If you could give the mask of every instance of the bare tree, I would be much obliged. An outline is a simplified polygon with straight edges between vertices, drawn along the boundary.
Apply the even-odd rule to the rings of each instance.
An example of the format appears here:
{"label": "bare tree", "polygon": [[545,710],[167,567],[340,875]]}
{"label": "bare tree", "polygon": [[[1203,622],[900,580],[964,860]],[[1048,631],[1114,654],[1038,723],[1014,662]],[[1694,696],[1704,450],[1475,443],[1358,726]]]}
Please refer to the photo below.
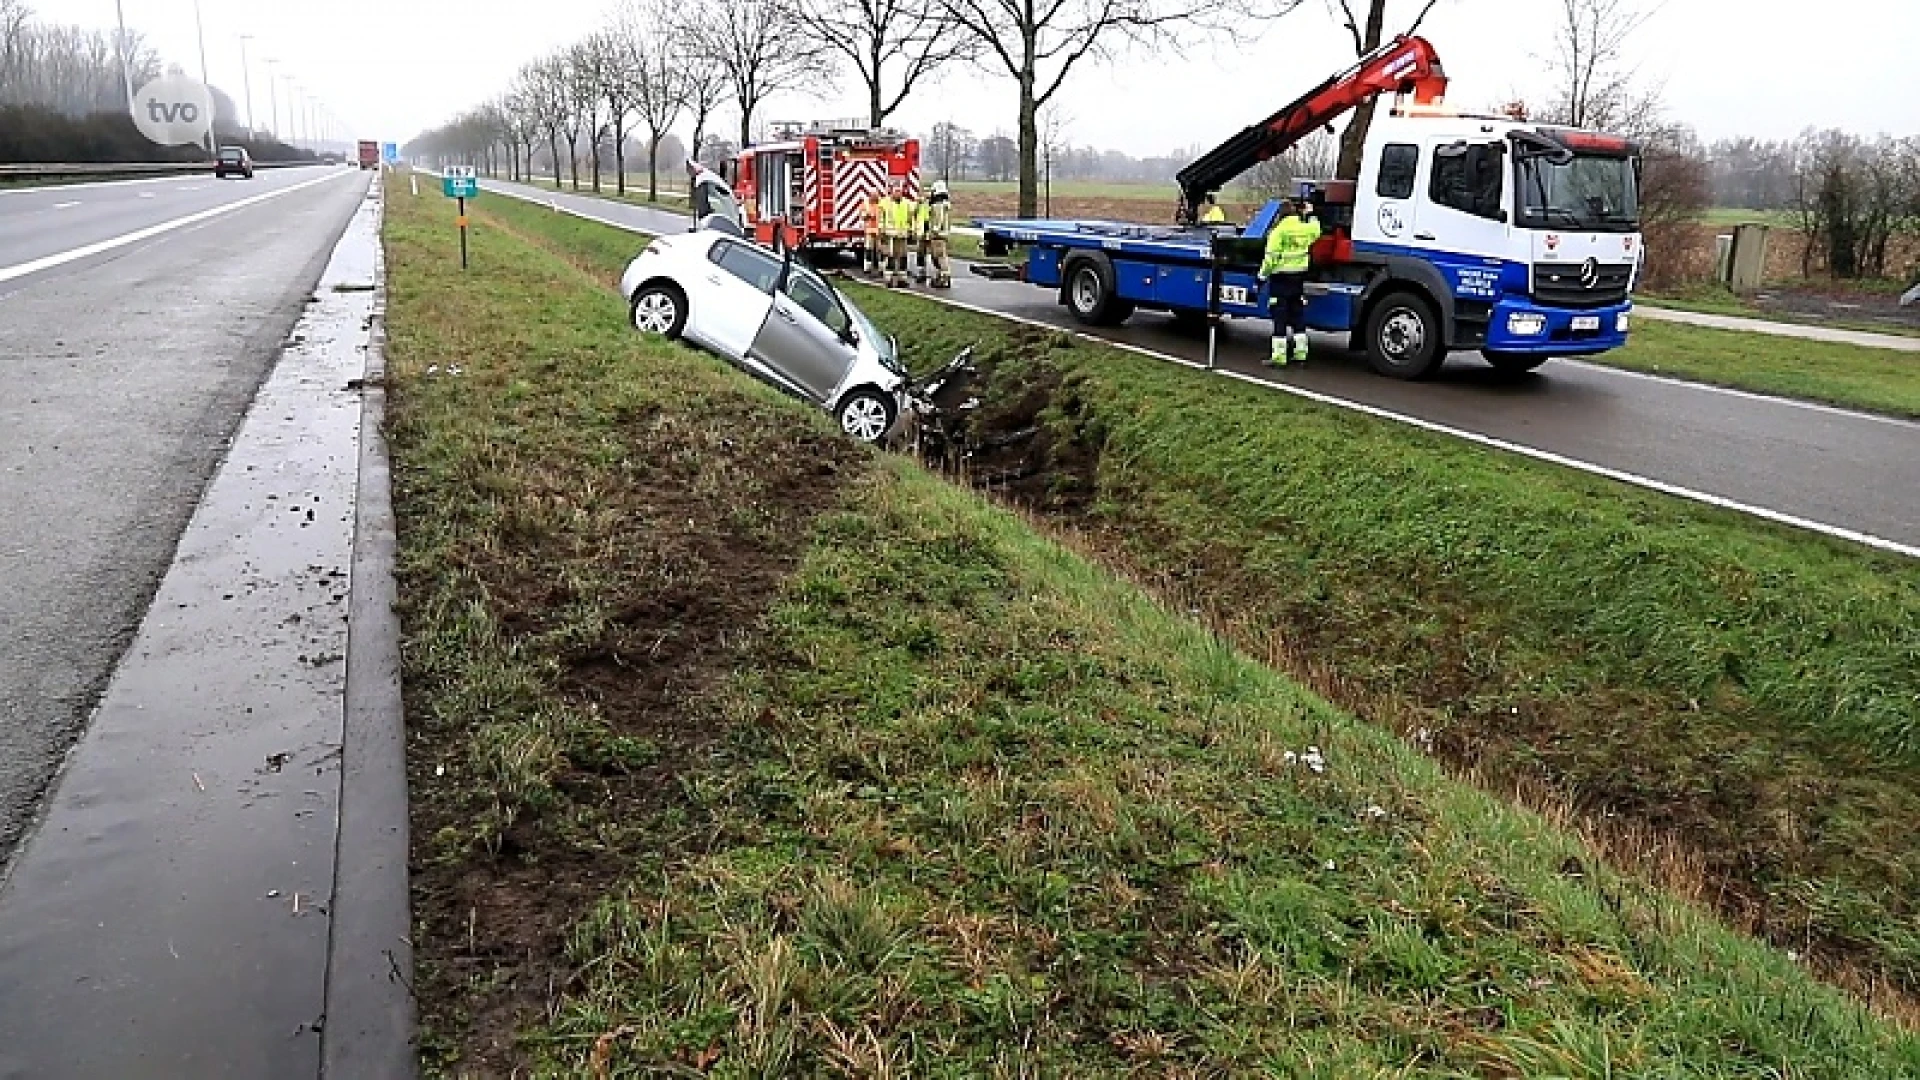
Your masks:
{"label": "bare tree", "polygon": [[568,123],[567,76],[561,58],[554,56],[527,66],[523,74],[529,106],[535,129],[544,137],[549,150],[554,187],[561,187],[561,172],[560,137],[566,131]]}
{"label": "bare tree", "polygon": [[1552,109],[1554,121],[1576,127],[1627,130],[1648,111],[1657,111],[1657,95],[1637,92],[1635,71],[1625,60],[1629,39],[1652,15],[1636,6],[1636,0],[1562,0],[1555,35],[1555,53],[1549,60],[1558,87]]}
{"label": "bare tree", "polygon": [[683,25],[696,54],[695,67],[702,61],[723,71],[728,91],[740,114],[740,146],[750,144],[755,113],[774,94],[791,91],[816,92],[825,89],[832,76],[829,53],[809,35],[795,35],[790,30],[798,21],[789,0],[732,0],[726,3],[692,6]]}
{"label": "bare tree", "polygon": [[579,190],[579,173],[578,150],[582,136],[586,137],[592,190],[597,193],[601,190],[601,148],[608,134],[607,118],[602,108],[607,99],[606,85],[612,81],[611,58],[602,36],[594,35],[577,43],[565,52],[572,145],[575,151],[572,172],[573,188]]}
{"label": "bare tree", "polygon": [[943,66],[966,55],[973,43],[949,16],[939,0],[795,0],[795,13],[806,33],[825,51],[850,62],[867,92],[869,126],[881,128],[923,79],[936,73]]}
{"label": "bare tree", "polygon": [[[1351,0],[1327,0],[1330,13],[1348,30],[1357,56],[1364,56],[1379,48],[1383,42],[1391,39],[1384,36],[1390,0],[1366,0],[1364,24],[1359,18]],[[1369,100],[1356,110],[1341,138],[1334,176],[1349,180],[1358,178],[1365,145],[1374,117],[1377,100]],[[1421,5],[1413,19],[1400,34],[1412,35],[1418,31],[1440,0],[1420,0]]]}
{"label": "bare tree", "polygon": [[1249,194],[1262,202],[1293,194],[1295,179],[1324,179],[1337,175],[1340,142],[1323,131],[1316,131],[1282,155],[1263,162],[1247,174],[1241,183]]}
{"label": "bare tree", "polygon": [[625,54],[622,66],[631,85],[634,108],[647,135],[648,157],[648,200],[658,200],[658,175],[659,153],[662,142],[687,106],[689,89],[684,73],[690,66],[677,62],[671,40],[658,29],[668,23],[650,12],[643,18],[629,18],[621,37]]}
{"label": "bare tree", "polygon": [[[942,7],[979,50],[982,63],[1013,78],[1017,84],[1018,132],[1019,215],[1031,217],[1037,209],[1037,161],[1040,145],[1038,114],[1083,61],[1105,59],[1126,46],[1152,45],[1177,49],[1187,32],[1225,29],[1227,10],[1213,0],[939,0]],[[1276,15],[1297,5],[1298,0],[1264,0]],[[1248,9],[1233,13],[1241,29],[1258,13]]]}

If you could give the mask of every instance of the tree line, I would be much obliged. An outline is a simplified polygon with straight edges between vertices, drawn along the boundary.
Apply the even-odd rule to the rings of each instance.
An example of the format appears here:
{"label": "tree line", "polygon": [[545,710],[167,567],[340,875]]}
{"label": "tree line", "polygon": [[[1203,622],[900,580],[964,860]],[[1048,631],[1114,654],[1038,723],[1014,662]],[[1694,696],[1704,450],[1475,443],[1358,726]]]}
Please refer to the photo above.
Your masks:
{"label": "tree line", "polygon": [[[1056,97],[1073,72],[1132,46],[1171,48],[1288,14],[1301,0],[873,0],[739,0],[726,4],[689,5],[660,0],[626,0],[601,32],[522,68],[504,94],[408,144],[409,155],[487,163],[504,156],[510,172],[525,177],[539,159],[558,184],[564,171],[599,188],[603,163],[612,162],[615,186],[624,192],[630,150],[646,156],[649,195],[657,197],[662,149],[670,166],[685,152],[713,166],[761,133],[766,103],[777,95],[822,96],[838,80],[852,77],[864,92],[867,126],[883,128],[914,92],[957,63],[1003,75],[1017,88],[1014,126],[982,134],[950,121],[923,133],[922,169],[943,178],[1018,181],[1020,214],[1035,214],[1041,169],[1057,179],[1166,183],[1200,150],[1143,156],[1071,145]],[[1813,242],[1808,259],[1842,276],[1891,273],[1892,237],[1920,230],[1915,140],[1869,140],[1823,131],[1783,144],[1736,138],[1705,147],[1690,127],[1667,116],[1659,86],[1640,77],[1632,56],[1634,39],[1659,9],[1647,0],[1554,0],[1554,31],[1539,59],[1546,91],[1538,102],[1503,102],[1497,112],[1526,120],[1614,131],[1640,140],[1645,150],[1642,207],[1651,252],[1691,243],[1700,211],[1714,204],[1793,211]],[[1356,178],[1373,109],[1361,107],[1338,139],[1317,136],[1241,180],[1248,193],[1262,197],[1290,187],[1293,176]],[[1355,57],[1370,53],[1397,34],[1416,32],[1443,0],[1323,0],[1323,8],[1349,33]],[[738,123],[730,137],[715,130],[723,109]],[[681,149],[667,140],[690,122],[693,136]]]}
{"label": "tree line", "polygon": [[[123,72],[119,33],[39,21],[24,0],[0,0],[0,163],[193,161],[207,157],[204,150],[195,146],[156,147],[139,132],[128,112],[129,81],[136,88],[163,74],[163,59],[135,29],[127,32]],[[258,132],[248,132],[230,95],[210,86],[215,108],[214,132],[222,143],[245,145],[257,160],[288,161],[314,157]]]}

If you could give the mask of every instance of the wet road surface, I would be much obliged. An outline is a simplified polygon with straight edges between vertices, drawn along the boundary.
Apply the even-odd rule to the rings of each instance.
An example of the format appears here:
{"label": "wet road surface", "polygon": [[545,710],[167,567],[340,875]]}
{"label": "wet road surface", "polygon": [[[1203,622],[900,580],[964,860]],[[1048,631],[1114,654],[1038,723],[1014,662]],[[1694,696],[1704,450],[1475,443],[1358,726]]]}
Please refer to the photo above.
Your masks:
{"label": "wet road surface", "polygon": [[0,868],[4,865],[144,610],[199,495],[271,360],[299,313],[365,183],[364,174],[288,170],[248,183],[202,180],[0,194],[0,273],[118,237],[270,191],[312,185],[131,243],[0,281],[0,534]]}
{"label": "wet road surface", "polygon": [[[278,254],[243,269],[294,289],[293,297],[192,304],[167,317],[214,322],[226,331],[198,357],[160,353],[166,371],[189,382],[196,365],[227,371],[248,397],[270,359],[279,356],[216,473],[178,540],[159,553],[164,578],[34,831],[0,887],[0,1077],[317,1077],[324,1021],[341,763],[346,637],[358,459],[360,397],[347,383],[361,374],[377,246],[377,219],[363,176],[329,183],[267,221],[236,215],[206,240]],[[192,429],[202,448],[233,428],[219,422],[230,402],[201,385],[206,427]],[[93,401],[119,389],[104,356],[91,380]],[[360,211],[331,261],[332,241],[355,208]],[[326,267],[316,285],[310,276],[313,244]],[[303,309],[283,356],[274,348]],[[266,332],[266,356],[253,356],[250,343]],[[147,561],[153,547],[135,544],[128,556]],[[149,338],[164,337],[168,327],[144,323]],[[121,365],[141,355],[121,342]]]}
{"label": "wet road surface", "polygon": [[[1258,365],[1268,341],[1265,323],[1234,322],[1222,333],[1221,366],[1244,375],[1586,465],[1616,477],[1767,513],[1777,520],[1888,541],[1895,550],[1920,548],[1920,424],[1652,377],[1589,364],[1559,360],[1520,378],[1501,376],[1473,354],[1456,354],[1436,379],[1406,384],[1377,376],[1359,358],[1323,347],[1311,368],[1272,374]],[[960,272],[948,299],[1056,327],[1082,331],[1051,291],[1015,282],[993,282]],[[484,188],[514,192],[618,225],[650,232],[684,231],[688,219],[672,212],[487,180]],[[1091,331],[1104,338],[1195,361],[1206,360],[1205,336],[1176,329],[1166,316],[1141,312],[1120,329]]]}

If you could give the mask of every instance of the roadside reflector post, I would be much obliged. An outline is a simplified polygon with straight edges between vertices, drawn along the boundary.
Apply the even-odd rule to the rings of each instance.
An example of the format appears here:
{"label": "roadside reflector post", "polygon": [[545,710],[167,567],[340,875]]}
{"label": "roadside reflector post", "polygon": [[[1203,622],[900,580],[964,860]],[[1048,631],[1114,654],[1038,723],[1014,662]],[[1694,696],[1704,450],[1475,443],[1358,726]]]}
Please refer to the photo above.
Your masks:
{"label": "roadside reflector post", "polygon": [[1208,371],[1216,370],[1218,333],[1222,315],[1221,300],[1222,283],[1220,247],[1216,236],[1210,247],[1207,317],[1208,337],[1206,367]]}

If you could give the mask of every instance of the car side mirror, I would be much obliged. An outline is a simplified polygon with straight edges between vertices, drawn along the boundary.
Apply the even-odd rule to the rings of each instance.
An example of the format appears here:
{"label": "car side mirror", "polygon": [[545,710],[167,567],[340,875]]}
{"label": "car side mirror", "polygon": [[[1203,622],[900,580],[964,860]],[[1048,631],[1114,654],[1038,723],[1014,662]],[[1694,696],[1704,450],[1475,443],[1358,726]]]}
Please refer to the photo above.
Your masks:
{"label": "car side mirror", "polygon": [[840,337],[843,342],[849,346],[857,346],[860,341],[859,333],[850,325],[841,330]]}

